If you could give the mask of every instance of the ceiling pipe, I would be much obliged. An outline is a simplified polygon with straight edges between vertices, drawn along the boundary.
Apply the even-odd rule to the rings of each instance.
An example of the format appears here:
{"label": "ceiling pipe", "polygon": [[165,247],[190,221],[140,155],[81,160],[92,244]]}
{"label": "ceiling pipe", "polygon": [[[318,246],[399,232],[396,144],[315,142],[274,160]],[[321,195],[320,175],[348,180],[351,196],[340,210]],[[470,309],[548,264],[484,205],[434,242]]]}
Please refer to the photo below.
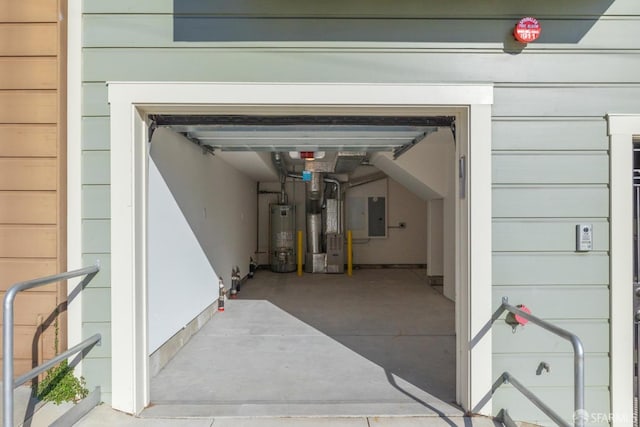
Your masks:
{"label": "ceiling pipe", "polygon": [[288,196],[285,189],[286,175],[282,174],[280,176],[280,187],[279,204],[284,205],[288,204]]}
{"label": "ceiling pipe", "polygon": [[285,160],[279,152],[273,152],[272,155],[272,162],[278,171],[279,175],[284,176],[282,175],[287,176],[288,174],[287,167],[285,163]]}

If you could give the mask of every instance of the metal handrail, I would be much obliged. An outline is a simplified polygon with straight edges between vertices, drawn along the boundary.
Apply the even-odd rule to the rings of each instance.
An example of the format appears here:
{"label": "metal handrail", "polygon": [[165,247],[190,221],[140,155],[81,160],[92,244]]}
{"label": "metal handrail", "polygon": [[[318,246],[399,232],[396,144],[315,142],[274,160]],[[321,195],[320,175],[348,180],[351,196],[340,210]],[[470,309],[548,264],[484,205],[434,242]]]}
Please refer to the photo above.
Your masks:
{"label": "metal handrail", "polygon": [[498,414],[496,418],[501,421],[504,425],[506,427],[518,427],[518,426],[511,417],[506,409],[502,409]]}
{"label": "metal handrail", "polygon": [[71,348],[31,370],[14,380],[14,388],[22,385],[31,379],[34,378],[57,364],[73,355],[93,346],[97,344],[101,341],[101,334],[97,333]]}
{"label": "metal handrail", "polygon": [[[494,314],[491,321],[495,321],[504,311],[508,311],[525,319],[560,337],[570,341],[573,347],[574,353],[574,427],[584,427],[585,423],[584,414],[586,414],[584,401],[585,397],[584,364],[584,348],[582,342],[578,336],[568,331],[539,318],[516,307],[509,304],[507,298],[503,296],[502,304]],[[530,396],[535,396],[515,380],[507,372],[508,377],[509,381],[525,395],[530,400],[534,403]],[[540,404],[544,405],[548,410],[555,414],[550,408],[536,398]],[[527,390],[527,393],[522,391]],[[550,413],[544,412],[548,415]]]}
{"label": "metal handrail", "polygon": [[508,372],[505,372],[499,377],[498,382],[502,382],[498,386],[502,384],[509,383],[511,384],[526,397],[537,407],[561,427],[570,427],[570,424],[568,423],[559,415],[532,392]]}
{"label": "metal handrail", "polygon": [[[70,279],[81,276],[88,276],[80,285],[85,286],[100,270],[99,265],[93,266],[59,274],[17,283],[10,287],[5,294],[3,304],[4,309],[3,318],[3,427],[12,427],[14,412],[14,389],[29,380],[35,377],[56,363],[93,345],[101,340],[99,333],[68,350],[50,361],[43,364],[14,380],[14,367],[13,363],[14,347],[14,299],[19,292],[48,284]],[[54,359],[58,361],[52,363]]]}

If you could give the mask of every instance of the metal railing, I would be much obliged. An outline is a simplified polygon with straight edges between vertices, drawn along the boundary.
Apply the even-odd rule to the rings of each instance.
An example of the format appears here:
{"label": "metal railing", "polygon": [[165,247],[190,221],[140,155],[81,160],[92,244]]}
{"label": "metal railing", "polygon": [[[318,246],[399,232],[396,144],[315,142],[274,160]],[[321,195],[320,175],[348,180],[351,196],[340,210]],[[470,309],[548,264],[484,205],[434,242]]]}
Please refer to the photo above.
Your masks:
{"label": "metal railing", "polygon": [[[575,427],[584,427],[585,423],[585,406],[584,351],[583,344],[578,336],[568,331],[539,318],[516,307],[509,304],[507,298],[502,298],[502,305],[498,308],[492,317],[492,322],[498,319],[501,314],[507,311],[521,317],[542,328],[558,336],[567,340],[572,344],[574,353],[574,414],[573,418]],[[555,422],[560,425],[565,426],[570,425],[565,421],[548,406],[523,385],[507,372],[503,373],[494,386],[493,391],[502,384],[507,382],[511,384]]]}
{"label": "metal railing", "polygon": [[634,226],[633,235],[634,250],[633,263],[633,299],[634,321],[634,348],[635,356],[633,374],[635,378],[633,413],[634,415],[634,426],[640,427],[640,416],[638,416],[640,393],[640,140],[633,140],[633,200],[634,204],[633,209]]}
{"label": "metal railing", "polygon": [[[494,392],[503,384],[511,384],[552,420],[561,427],[570,427],[570,424],[568,423],[558,414],[547,405],[538,397],[508,372],[504,372],[493,385],[492,392]],[[508,412],[504,409],[498,418],[502,418],[503,423],[506,425],[516,425],[511,419],[507,420],[504,418],[506,413],[508,417]]]}
{"label": "metal railing", "polygon": [[34,378],[59,362],[87,349],[100,342],[101,338],[100,334],[96,334],[50,360],[40,365],[14,380],[14,299],[19,292],[48,284],[83,276],[87,276],[78,286],[83,288],[98,272],[101,268],[97,265],[55,275],[49,276],[15,284],[8,289],[4,297],[3,332],[3,427],[13,427],[14,417],[14,389],[19,386]]}

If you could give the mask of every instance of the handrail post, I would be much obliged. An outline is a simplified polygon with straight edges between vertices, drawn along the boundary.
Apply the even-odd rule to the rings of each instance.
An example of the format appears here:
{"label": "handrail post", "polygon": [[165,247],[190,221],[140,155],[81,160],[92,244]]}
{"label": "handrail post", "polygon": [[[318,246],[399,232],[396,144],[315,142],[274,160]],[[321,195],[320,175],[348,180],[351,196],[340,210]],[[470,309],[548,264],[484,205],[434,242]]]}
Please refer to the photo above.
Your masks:
{"label": "handrail post", "polygon": [[13,354],[14,350],[13,317],[13,302],[16,293],[14,288],[10,288],[5,295],[3,307],[4,308],[3,315],[3,427],[13,427],[14,407],[13,409],[14,377],[14,369]]}
{"label": "handrail post", "polygon": [[577,336],[573,336],[571,340],[574,350],[574,422],[576,427],[584,427],[586,422],[585,399],[584,390],[585,392],[584,356],[584,350],[582,342]]}

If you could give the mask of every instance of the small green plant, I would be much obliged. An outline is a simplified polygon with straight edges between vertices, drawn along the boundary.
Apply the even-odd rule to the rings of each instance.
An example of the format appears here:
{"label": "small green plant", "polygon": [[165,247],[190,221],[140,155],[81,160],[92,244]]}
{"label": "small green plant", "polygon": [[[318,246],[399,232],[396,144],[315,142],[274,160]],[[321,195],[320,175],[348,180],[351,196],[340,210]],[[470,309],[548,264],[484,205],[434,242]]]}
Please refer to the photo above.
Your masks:
{"label": "small green plant", "polygon": [[[86,383],[83,377],[77,378],[73,373],[73,367],[68,366],[67,360],[64,360],[57,365],[47,370],[45,377],[37,386],[35,392],[38,399],[44,401],[53,402],[58,405],[64,402],[77,402],[87,396],[89,391],[86,387]],[[59,330],[58,317],[56,316],[54,324],[55,332],[54,346],[55,354],[58,354],[59,342]]]}
{"label": "small green plant", "polygon": [[36,394],[38,399],[45,401],[53,402],[58,405],[64,402],[76,402],[84,398],[88,395],[88,390],[86,387],[86,383],[83,377],[77,378],[73,373],[73,368],[68,366],[68,362],[65,360],[58,365],[48,370],[44,379],[38,385]]}

